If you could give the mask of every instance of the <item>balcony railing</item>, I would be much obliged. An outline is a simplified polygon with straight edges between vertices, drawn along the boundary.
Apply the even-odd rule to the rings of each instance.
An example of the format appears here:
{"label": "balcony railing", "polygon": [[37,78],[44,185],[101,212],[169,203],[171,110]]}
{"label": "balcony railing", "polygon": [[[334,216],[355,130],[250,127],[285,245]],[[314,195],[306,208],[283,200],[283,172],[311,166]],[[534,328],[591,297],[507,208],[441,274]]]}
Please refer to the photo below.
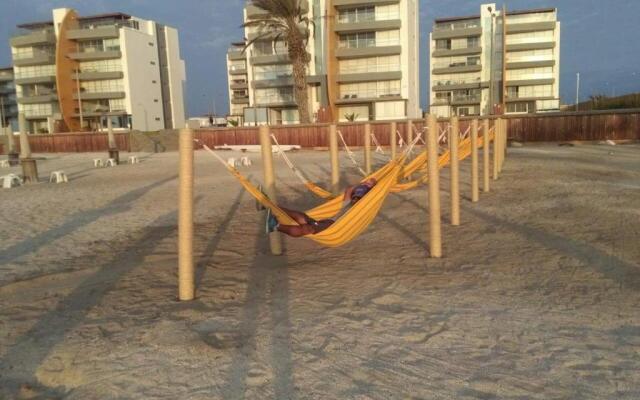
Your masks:
{"label": "balcony railing", "polygon": [[375,47],[392,46],[396,46],[400,45],[400,39],[392,39],[380,40],[373,38],[369,39],[362,39],[344,40],[340,40],[338,48],[368,48]]}
{"label": "balcony railing", "polygon": [[377,11],[378,12],[359,13],[355,14],[351,13],[343,13],[336,17],[336,21],[339,23],[362,23],[378,21],[383,21],[400,19],[400,13],[397,11],[389,11],[385,12]]}
{"label": "balcony railing", "polygon": [[454,80],[442,80],[436,81],[434,82],[434,86],[442,86],[457,85],[476,84],[481,82],[481,78],[479,77],[474,79]]}
{"label": "balcony railing", "polygon": [[481,96],[477,94],[475,95],[454,95],[452,98],[452,102],[480,102],[481,98]]}
{"label": "balcony railing", "polygon": [[352,67],[351,66],[340,69],[340,74],[368,73],[394,72],[402,71],[400,64],[386,64],[378,65],[374,64],[372,65],[360,65]]}
{"label": "balcony railing", "polygon": [[256,103],[261,104],[285,103],[291,103],[295,101],[294,98],[293,94],[289,94],[291,95],[284,95],[262,96],[256,96]]}
{"label": "balcony railing", "polygon": [[436,24],[434,28],[435,31],[443,31],[461,29],[479,28],[481,26],[478,20],[470,21],[452,23],[444,24]]}
{"label": "balcony railing", "polygon": [[515,56],[507,54],[507,61],[508,63],[519,62],[524,62],[547,61],[552,61],[554,56],[550,55],[541,55],[519,56]]}
{"label": "balcony railing", "polygon": [[355,92],[349,92],[341,94],[341,99],[357,99],[361,98],[364,99],[377,98],[390,97],[401,96],[400,91],[398,90],[381,91],[375,90],[362,90]]}

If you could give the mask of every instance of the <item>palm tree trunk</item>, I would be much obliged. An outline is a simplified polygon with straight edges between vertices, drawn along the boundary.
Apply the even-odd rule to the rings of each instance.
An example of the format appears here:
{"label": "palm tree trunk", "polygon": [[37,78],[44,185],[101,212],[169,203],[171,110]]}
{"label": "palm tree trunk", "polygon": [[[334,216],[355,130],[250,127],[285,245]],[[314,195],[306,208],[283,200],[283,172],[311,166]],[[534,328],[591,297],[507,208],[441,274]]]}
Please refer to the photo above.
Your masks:
{"label": "palm tree trunk", "polygon": [[293,68],[294,90],[294,98],[298,107],[300,124],[307,124],[311,123],[309,111],[308,91],[306,77],[306,65],[300,60],[296,60],[292,59]]}

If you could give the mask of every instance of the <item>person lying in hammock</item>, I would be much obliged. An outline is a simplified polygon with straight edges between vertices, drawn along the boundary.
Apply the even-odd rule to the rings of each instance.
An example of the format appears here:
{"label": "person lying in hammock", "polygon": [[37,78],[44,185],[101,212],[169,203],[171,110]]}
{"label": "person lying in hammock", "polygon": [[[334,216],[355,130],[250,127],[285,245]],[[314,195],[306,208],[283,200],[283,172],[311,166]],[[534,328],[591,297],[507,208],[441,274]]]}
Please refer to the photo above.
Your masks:
{"label": "person lying in hammock", "polygon": [[321,232],[330,226],[350,209],[354,204],[365,196],[377,183],[376,178],[371,178],[361,183],[347,188],[344,193],[344,198],[341,211],[332,218],[318,221],[314,220],[304,213],[296,210],[291,210],[281,207],[279,207],[300,225],[280,225],[270,209],[268,209],[266,226],[267,234],[277,230],[292,237],[300,237]]}

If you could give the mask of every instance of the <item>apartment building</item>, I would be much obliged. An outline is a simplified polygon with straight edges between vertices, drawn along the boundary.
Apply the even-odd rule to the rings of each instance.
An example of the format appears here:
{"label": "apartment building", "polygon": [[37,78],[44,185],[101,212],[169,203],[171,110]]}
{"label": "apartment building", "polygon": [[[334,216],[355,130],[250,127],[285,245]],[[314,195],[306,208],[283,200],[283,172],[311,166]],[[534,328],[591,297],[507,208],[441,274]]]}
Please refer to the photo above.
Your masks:
{"label": "apartment building", "polygon": [[[419,59],[418,0],[309,0],[302,3],[302,9],[313,22],[307,49],[311,57],[307,78],[310,109],[316,121],[343,121],[350,117],[359,120],[385,120],[422,117],[419,102]],[[292,67],[283,42],[269,36],[256,41],[243,52],[244,43],[238,43],[230,47],[227,57],[229,72],[230,114],[232,118],[243,119],[244,124],[281,124],[298,123],[299,117],[293,93]],[[244,10],[244,21],[262,16],[264,12],[248,3]],[[251,40],[261,33],[256,28],[246,28],[245,39]]]}
{"label": "apartment building", "polygon": [[495,4],[482,4],[479,15],[436,19],[430,37],[430,112],[442,117],[472,115],[487,115],[504,113],[533,113],[559,110],[560,44],[560,24],[557,20],[557,10],[553,8],[516,11],[497,10]]}
{"label": "apartment building", "polygon": [[10,39],[19,113],[24,113],[27,121],[27,131],[31,133],[46,133],[102,129],[110,117],[114,127],[148,131],[169,128],[182,128],[185,124],[184,85],[186,78],[185,66],[180,54],[177,30],[159,23],[120,13],[105,14],[81,17],[72,8],[53,9],[53,20],[18,25],[20,31]]}
{"label": "apartment building", "polygon": [[0,68],[0,132],[2,132],[2,128],[9,127],[14,132],[18,130],[18,112],[16,98],[16,93],[14,81],[13,68],[9,67],[4,68]]}

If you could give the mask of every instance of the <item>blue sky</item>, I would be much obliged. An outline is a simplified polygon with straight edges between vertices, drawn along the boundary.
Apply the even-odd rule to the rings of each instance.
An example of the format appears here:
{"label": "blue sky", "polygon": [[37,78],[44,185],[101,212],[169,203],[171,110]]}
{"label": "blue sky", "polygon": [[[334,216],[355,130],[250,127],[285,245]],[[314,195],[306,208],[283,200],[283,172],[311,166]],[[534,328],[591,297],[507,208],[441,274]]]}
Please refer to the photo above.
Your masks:
{"label": "blue sky", "polygon": [[[82,15],[119,11],[154,20],[176,27],[180,33],[182,56],[187,66],[187,108],[190,116],[212,112],[214,101],[218,115],[226,113],[228,108],[225,53],[229,43],[242,38],[241,20],[244,0],[0,0],[0,65],[11,65],[11,60],[8,40],[18,23],[51,19],[51,8],[64,7],[76,8]],[[640,36],[638,28],[640,21],[640,0],[508,0],[507,7],[511,10],[546,7],[558,7],[561,24],[561,96],[564,103],[572,103],[575,97],[575,73],[581,72],[581,101],[593,94],[619,95],[640,90]],[[428,35],[434,18],[463,15],[477,14],[482,1],[470,0],[420,0],[421,48],[421,91],[423,107],[426,101],[428,82]],[[495,1],[500,7],[503,1]]]}

